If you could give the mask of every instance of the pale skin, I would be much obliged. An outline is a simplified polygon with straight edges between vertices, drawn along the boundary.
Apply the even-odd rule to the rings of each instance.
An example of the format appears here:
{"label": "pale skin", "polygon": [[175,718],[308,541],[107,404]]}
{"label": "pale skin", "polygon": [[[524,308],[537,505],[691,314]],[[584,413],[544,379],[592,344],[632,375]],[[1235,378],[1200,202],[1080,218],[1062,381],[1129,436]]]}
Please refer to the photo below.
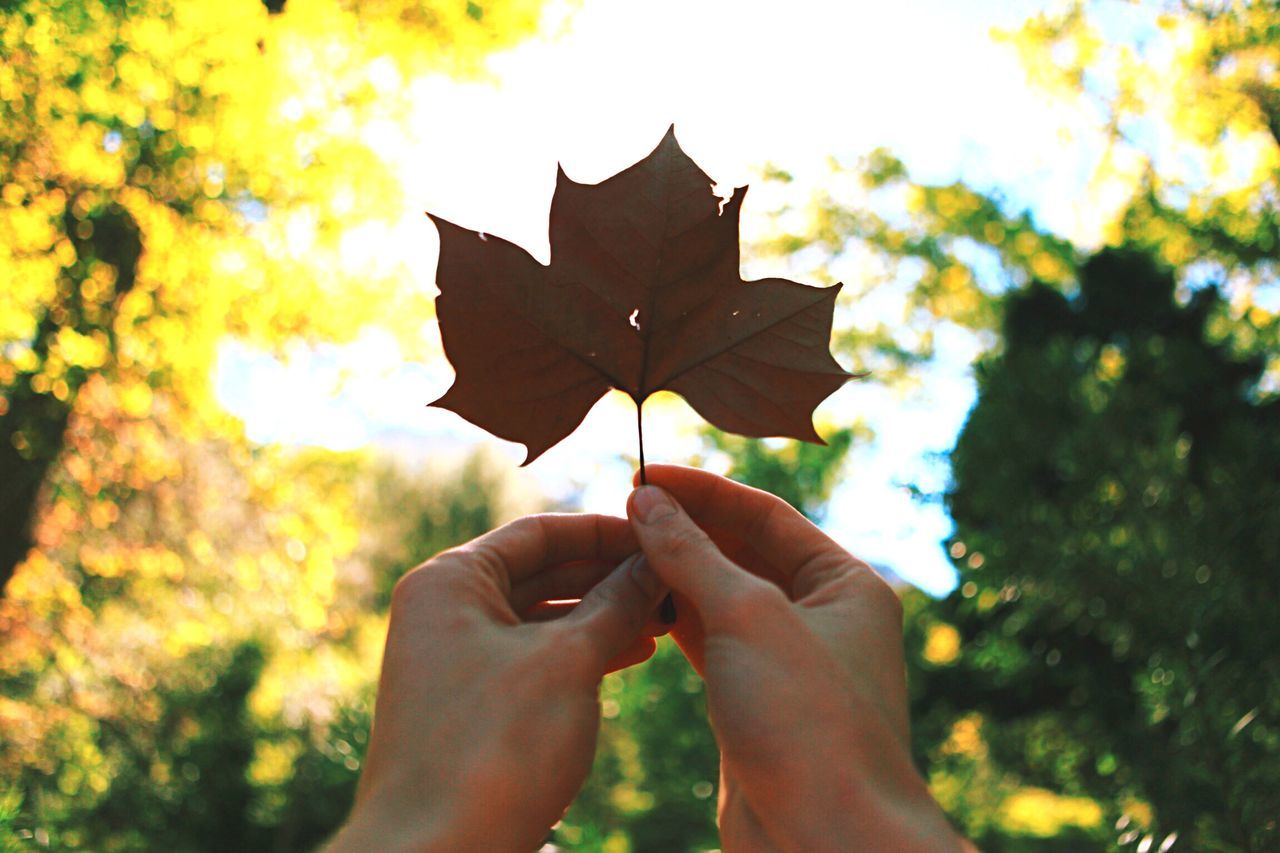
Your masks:
{"label": "pale skin", "polygon": [[[896,594],[864,563],[854,558],[779,498],[696,469],[651,464],[647,480],[628,500],[628,520],[589,515],[537,516],[515,522],[427,562],[402,580],[395,593],[372,736],[354,810],[330,850],[535,850],[586,781],[599,724],[598,686],[605,672],[648,659],[659,627],[651,616],[669,588],[680,616],[670,632],[706,683],[710,721],[721,751],[719,821],[724,851],[962,850],[961,844],[911,763],[900,607]],[[543,603],[581,597],[576,607]]]}

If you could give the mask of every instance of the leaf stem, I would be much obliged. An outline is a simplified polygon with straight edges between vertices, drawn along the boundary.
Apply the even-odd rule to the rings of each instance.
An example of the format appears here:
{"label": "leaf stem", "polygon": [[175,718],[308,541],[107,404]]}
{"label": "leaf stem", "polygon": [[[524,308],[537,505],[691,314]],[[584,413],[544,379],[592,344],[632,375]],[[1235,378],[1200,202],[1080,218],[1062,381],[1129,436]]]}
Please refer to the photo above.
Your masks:
{"label": "leaf stem", "polygon": [[[637,430],[639,446],[639,477],[641,485],[647,485],[647,481],[645,465],[642,411],[643,401],[637,398]],[[659,617],[663,623],[669,625],[674,624],[677,618],[677,611],[672,597],[669,592],[661,603],[659,610]]]}
{"label": "leaf stem", "polygon": [[646,471],[645,466],[644,443],[643,430],[642,411],[643,401],[637,399],[637,428],[639,447],[639,473],[641,485],[647,485]]}

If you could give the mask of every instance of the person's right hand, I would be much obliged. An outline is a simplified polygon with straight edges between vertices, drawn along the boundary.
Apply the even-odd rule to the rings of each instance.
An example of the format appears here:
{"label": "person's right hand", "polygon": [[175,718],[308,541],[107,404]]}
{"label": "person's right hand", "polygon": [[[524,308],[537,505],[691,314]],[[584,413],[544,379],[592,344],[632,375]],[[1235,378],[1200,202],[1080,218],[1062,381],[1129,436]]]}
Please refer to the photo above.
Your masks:
{"label": "person's right hand", "polygon": [[961,845],[910,759],[901,605],[894,591],[866,564],[850,555],[795,510],[775,496],[696,469],[655,465],[647,466],[649,485],[633,491],[627,510],[640,545],[657,576],[675,592],[679,617],[672,633],[706,683],[709,714],[721,753],[720,830],[724,850],[961,850]]}

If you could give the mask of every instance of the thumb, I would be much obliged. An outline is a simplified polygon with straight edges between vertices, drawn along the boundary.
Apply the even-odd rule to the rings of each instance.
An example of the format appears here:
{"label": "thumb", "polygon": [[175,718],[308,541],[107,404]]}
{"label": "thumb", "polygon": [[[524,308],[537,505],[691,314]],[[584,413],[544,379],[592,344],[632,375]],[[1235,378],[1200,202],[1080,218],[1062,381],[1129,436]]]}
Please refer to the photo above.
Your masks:
{"label": "thumb", "polygon": [[611,660],[627,650],[640,635],[667,590],[649,566],[642,552],[637,552],[625,560],[607,576],[588,591],[570,613],[561,620],[568,629],[582,632],[591,638],[594,647],[601,657],[601,663]]}
{"label": "thumb", "polygon": [[628,503],[628,514],[641,548],[662,581],[691,600],[701,613],[708,615],[722,612],[726,599],[755,585],[756,579],[724,556],[707,534],[693,522],[669,493],[657,486],[641,486],[633,491]]}

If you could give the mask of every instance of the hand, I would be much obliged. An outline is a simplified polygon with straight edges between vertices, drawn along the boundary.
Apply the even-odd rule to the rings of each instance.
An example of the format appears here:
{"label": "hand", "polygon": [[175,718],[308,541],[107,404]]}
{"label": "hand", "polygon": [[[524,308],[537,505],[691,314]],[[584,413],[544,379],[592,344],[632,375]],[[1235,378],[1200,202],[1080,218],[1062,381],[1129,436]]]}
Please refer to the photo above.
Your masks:
{"label": "hand", "polygon": [[[605,672],[647,659],[654,651],[652,615],[665,590],[637,553],[635,540],[625,520],[591,515],[545,515],[523,518],[431,560],[405,576],[395,588],[370,744],[351,819],[333,842],[330,850],[531,850],[537,848],[582,785],[592,764],[599,721],[597,689]],[[581,597],[576,606],[546,602]]]}
{"label": "hand", "polygon": [[627,507],[634,531],[653,569],[675,594],[679,618],[671,632],[706,682],[709,713],[721,752],[720,830],[724,850],[960,850],[960,843],[914,767],[910,756],[901,605],[894,591],[864,563],[848,554],[785,502],[769,494],[696,469],[654,465],[646,468],[650,484],[634,491]]}

